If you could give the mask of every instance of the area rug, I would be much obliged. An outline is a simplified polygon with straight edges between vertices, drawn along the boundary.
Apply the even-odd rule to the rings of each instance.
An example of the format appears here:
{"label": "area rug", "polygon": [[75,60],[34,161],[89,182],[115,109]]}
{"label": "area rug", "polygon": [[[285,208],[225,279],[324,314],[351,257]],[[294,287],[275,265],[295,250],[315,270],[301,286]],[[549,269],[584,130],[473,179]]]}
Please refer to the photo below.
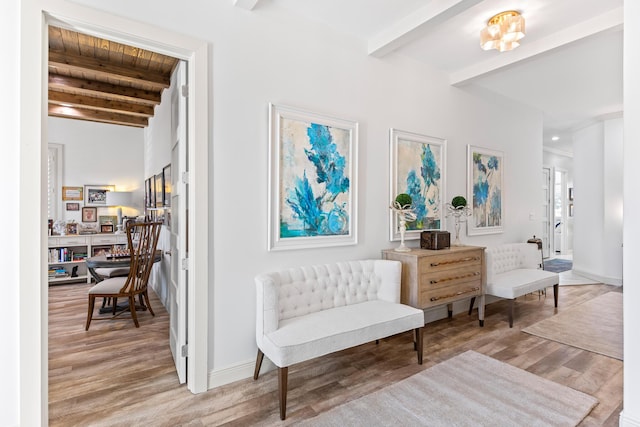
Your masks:
{"label": "area rug", "polygon": [[595,398],[565,386],[558,384],[474,351],[467,351],[399,382],[323,413],[302,423],[303,426],[478,426],[576,426],[598,402]]}
{"label": "area rug", "polygon": [[552,259],[550,260],[546,260],[543,262],[544,266],[544,270],[559,273],[565,271],[572,270],[572,260],[558,259]]}
{"label": "area rug", "polygon": [[623,295],[619,292],[608,292],[584,303],[569,308],[565,310],[560,309],[558,314],[527,327],[522,331],[530,334],[621,360],[623,359]]}

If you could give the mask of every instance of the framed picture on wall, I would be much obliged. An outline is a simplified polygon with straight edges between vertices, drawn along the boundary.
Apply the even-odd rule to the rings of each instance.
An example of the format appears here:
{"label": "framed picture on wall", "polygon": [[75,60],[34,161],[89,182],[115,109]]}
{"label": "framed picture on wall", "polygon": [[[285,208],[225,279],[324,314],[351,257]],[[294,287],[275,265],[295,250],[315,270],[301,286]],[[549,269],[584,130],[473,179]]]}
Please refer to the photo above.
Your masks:
{"label": "framed picture on wall", "polygon": [[74,202],[70,203],[66,203],[66,210],[69,211],[79,211],[80,209],[80,203]]}
{"label": "framed picture on wall", "polygon": [[82,222],[97,222],[97,208],[95,207],[83,207],[82,210]]}
{"label": "framed picture on wall", "polygon": [[63,186],[62,189],[62,201],[70,201],[74,200],[81,201],[83,200],[83,187],[79,187]]}
{"label": "framed picture on wall", "polygon": [[[438,230],[444,228],[444,206],[446,155],[446,140],[439,138],[398,130],[391,128],[390,133],[390,189],[389,204],[393,202],[398,194],[404,193],[409,195],[412,200],[412,209],[417,219],[406,223],[406,230],[405,239],[420,239],[420,233],[425,230]],[[397,213],[389,208],[390,240],[400,240],[399,221]]]}
{"label": "framed picture on wall", "polygon": [[504,179],[505,169],[504,152],[468,145],[467,172],[467,197],[472,209],[472,214],[467,221],[467,232],[468,236],[487,234],[502,233],[504,229]]}
{"label": "framed picture on wall", "polygon": [[85,202],[85,206],[106,206],[106,193],[109,191],[115,191],[115,185],[85,185],[84,188]]}
{"label": "framed picture on wall", "polygon": [[157,208],[163,207],[163,196],[164,184],[163,173],[161,172],[155,176],[155,191],[156,197],[155,202],[155,207],[159,207]]}
{"label": "framed picture on wall", "polygon": [[151,208],[155,208],[156,204],[156,191],[155,180],[155,176],[156,175],[152,176],[148,179],[149,185],[149,194],[150,194],[148,207]]}
{"label": "framed picture on wall", "polygon": [[269,109],[270,124],[269,145],[269,222],[268,250],[277,250],[350,245],[357,244],[357,162],[358,122],[351,121],[283,106],[271,105]]}
{"label": "framed picture on wall", "polygon": [[171,206],[172,180],[171,182],[171,164],[168,165],[163,168],[163,183],[164,181],[163,189],[163,204],[166,208]]}

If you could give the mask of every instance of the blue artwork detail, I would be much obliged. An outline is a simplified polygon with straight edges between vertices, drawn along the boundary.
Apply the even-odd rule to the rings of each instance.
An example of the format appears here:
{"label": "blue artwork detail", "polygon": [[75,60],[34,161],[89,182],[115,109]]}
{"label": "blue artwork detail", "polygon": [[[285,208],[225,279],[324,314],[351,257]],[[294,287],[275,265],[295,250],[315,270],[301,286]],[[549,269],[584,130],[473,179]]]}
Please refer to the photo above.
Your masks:
{"label": "blue artwork detail", "polygon": [[316,183],[324,185],[316,196],[314,190],[308,181],[306,168],[303,172],[303,177],[295,177],[293,188],[288,189],[285,200],[287,204],[293,211],[293,217],[302,223],[301,227],[281,220],[280,229],[280,234],[282,238],[293,237],[330,235],[343,235],[348,233],[349,227],[349,218],[346,208],[346,202],[340,203],[336,202],[336,198],[341,194],[348,194],[350,187],[350,179],[345,175],[346,161],[344,156],[340,154],[331,134],[328,126],[311,123],[307,130],[307,134],[309,138],[310,148],[305,148],[304,153],[315,169]]}
{"label": "blue artwork detail", "polygon": [[499,180],[492,179],[500,172],[500,159],[496,156],[484,156],[477,152],[473,154],[473,162],[475,170],[473,177],[473,195],[474,221],[476,227],[492,227],[501,225],[502,215],[502,209],[501,204],[502,200]]}
{"label": "blue artwork detail", "polygon": [[[440,219],[429,221],[428,214],[434,214],[439,201],[439,185],[441,178],[440,168],[431,148],[430,144],[422,145],[422,152],[420,158],[420,176],[413,168],[408,172],[406,183],[407,184],[406,193],[410,195],[412,199],[412,204],[417,217],[416,221],[407,224],[407,229],[412,230],[440,228]],[[431,213],[428,208],[431,207]]]}

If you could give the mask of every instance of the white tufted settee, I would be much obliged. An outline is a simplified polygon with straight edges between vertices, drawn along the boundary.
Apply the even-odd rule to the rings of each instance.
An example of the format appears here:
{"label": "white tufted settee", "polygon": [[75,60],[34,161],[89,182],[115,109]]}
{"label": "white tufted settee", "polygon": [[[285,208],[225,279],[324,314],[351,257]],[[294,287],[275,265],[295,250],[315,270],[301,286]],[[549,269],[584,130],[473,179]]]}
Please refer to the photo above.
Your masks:
{"label": "white tufted settee", "polygon": [[541,269],[542,256],[536,243],[511,243],[485,248],[485,259],[487,271],[486,287],[485,294],[509,299],[509,327],[513,326],[514,301],[517,297],[553,286],[554,290],[554,303],[556,308],[558,303],[558,294],[559,274]]}
{"label": "white tufted settee", "polygon": [[258,349],[254,378],[258,378],[262,361],[265,354],[279,369],[280,417],[285,420],[288,366],[317,357],[414,329],[416,333],[414,346],[418,355],[418,362],[422,365],[422,329],[424,325],[424,311],[400,303],[401,263],[397,261],[379,260],[360,260],[288,269],[255,276],[257,299],[256,338]]}

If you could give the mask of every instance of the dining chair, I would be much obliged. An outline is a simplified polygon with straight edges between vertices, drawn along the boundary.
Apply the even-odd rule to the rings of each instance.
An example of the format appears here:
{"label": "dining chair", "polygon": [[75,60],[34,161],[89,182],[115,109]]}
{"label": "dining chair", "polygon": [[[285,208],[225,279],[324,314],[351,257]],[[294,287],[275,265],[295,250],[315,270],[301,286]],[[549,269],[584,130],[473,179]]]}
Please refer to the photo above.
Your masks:
{"label": "dining chair", "polygon": [[[108,278],[98,283],[88,291],[88,313],[85,330],[88,330],[92,320],[104,320],[113,319],[128,310],[136,327],[139,327],[136,310],[135,297],[138,296],[141,302],[143,298],[146,307],[153,316],[155,316],[150,304],[147,289],[148,281],[155,259],[157,245],[162,223],[158,222],[127,223],[127,235],[130,258],[129,274],[125,277],[116,277]],[[111,298],[113,306],[112,315],[108,317],[93,317],[96,298]],[[128,308],[122,312],[117,312],[117,298],[128,298]]]}

